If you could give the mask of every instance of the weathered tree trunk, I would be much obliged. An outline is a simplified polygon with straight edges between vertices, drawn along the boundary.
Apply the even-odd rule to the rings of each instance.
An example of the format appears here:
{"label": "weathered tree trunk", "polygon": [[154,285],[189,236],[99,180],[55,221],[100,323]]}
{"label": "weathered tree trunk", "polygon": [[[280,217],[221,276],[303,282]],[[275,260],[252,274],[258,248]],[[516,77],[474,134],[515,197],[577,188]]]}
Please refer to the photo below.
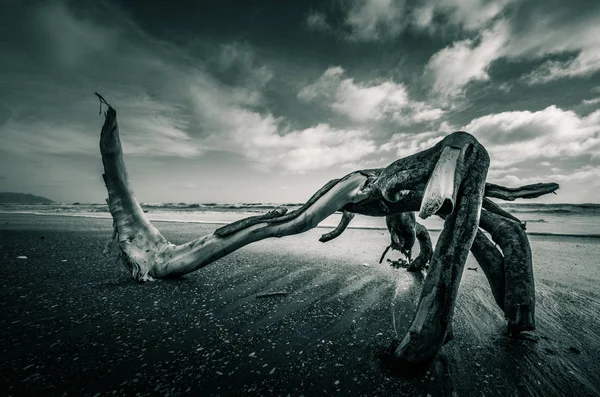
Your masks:
{"label": "weathered tree trunk", "polygon": [[159,232],[148,220],[130,187],[125,167],[116,116],[116,112],[110,105],[105,115],[105,122],[101,131],[100,148],[105,172],[103,176],[108,193],[107,202],[114,221],[115,238],[120,249],[122,260],[137,281],[148,281],[155,277],[159,277],[166,273],[156,270],[157,265],[165,262],[164,255],[174,247]]}
{"label": "weathered tree trunk", "polygon": [[312,201],[310,206],[286,221],[275,223],[267,223],[269,216],[263,217],[260,221],[230,233],[214,233],[182,245],[176,246],[168,242],[149,222],[130,188],[124,164],[115,109],[109,107],[102,133],[100,145],[105,171],[104,178],[109,195],[108,202],[110,211],[114,219],[118,245],[122,253],[124,262],[138,281],[147,281],[153,278],[182,275],[196,270],[248,244],[268,237],[282,237],[287,235],[301,233],[315,227],[323,220],[345,205],[365,199],[369,195],[368,178],[359,172],[348,174]]}
{"label": "weathered tree trunk", "polygon": [[[342,233],[355,213],[378,216],[417,211],[423,219],[434,214],[447,217],[431,260],[431,268],[426,277],[417,310],[409,331],[396,350],[395,356],[400,360],[415,363],[432,359],[448,337],[459,283],[468,252],[476,238],[484,193],[489,158],[485,150],[474,137],[464,132],[453,133],[431,148],[399,160],[382,169],[356,171],[327,184],[316,193],[299,209],[288,213],[280,208],[260,216],[247,218],[219,228],[213,233],[179,246],[169,243],[149,222],[130,188],[124,163],[115,110],[98,95],[102,102],[108,105],[100,142],[109,209],[114,219],[115,235],[123,260],[135,279],[142,281],[192,272],[250,243],[271,237],[281,237],[309,230],[336,211],[343,211],[342,221],[335,230],[322,236],[320,241],[328,241]],[[533,313],[530,289],[533,285],[532,280],[519,284],[521,275],[531,276],[507,262],[508,258],[530,258],[530,252],[520,252],[525,246],[521,235],[513,238],[503,232],[516,226],[522,231],[516,222],[506,224],[504,217],[490,213],[490,227],[500,226],[492,234],[504,250],[506,284],[504,306],[519,325],[515,329],[524,329]],[[492,184],[488,190],[491,195],[514,196],[514,192]],[[498,286],[493,287],[494,294],[501,294],[501,278],[492,271],[489,276]],[[414,233],[421,243],[431,245],[425,228]],[[528,195],[540,188],[536,185],[524,193]],[[499,267],[490,261],[490,269],[498,272]],[[495,253],[481,256],[497,259]],[[479,245],[488,247],[483,239]]]}
{"label": "weathered tree trunk", "polygon": [[445,146],[438,162],[435,167],[445,175],[451,175],[453,181],[451,189],[446,177],[435,186],[428,185],[427,191],[434,196],[435,206],[424,206],[420,213],[421,217],[436,213],[445,206],[450,213],[446,219],[435,249],[430,268],[425,280],[416,313],[408,332],[400,343],[396,350],[395,355],[400,361],[417,363],[429,360],[435,356],[445,341],[451,324],[458,288],[467,256],[477,231],[481,206],[489,162],[489,156],[485,150],[474,138],[462,134]]}

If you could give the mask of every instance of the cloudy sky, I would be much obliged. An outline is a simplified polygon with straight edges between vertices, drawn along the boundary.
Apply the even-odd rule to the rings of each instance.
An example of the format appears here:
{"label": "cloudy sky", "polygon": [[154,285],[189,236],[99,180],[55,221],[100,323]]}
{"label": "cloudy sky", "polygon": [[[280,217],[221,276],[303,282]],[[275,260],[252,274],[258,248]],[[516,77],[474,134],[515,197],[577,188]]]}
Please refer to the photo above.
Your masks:
{"label": "cloudy sky", "polygon": [[422,0],[226,1],[178,2],[97,0],[60,1],[0,1],[0,190],[38,194],[63,202],[102,202],[106,196],[97,141],[103,120],[93,90],[102,93],[117,110],[129,175],[139,200],[145,202],[302,202],[327,181],[359,168],[383,167],[396,159],[431,146],[450,131],[464,130],[473,134],[489,149],[492,159],[488,180],[509,186],[546,181],[561,183],[560,195],[541,200],[547,202],[599,202],[600,182],[600,3],[596,0]]}

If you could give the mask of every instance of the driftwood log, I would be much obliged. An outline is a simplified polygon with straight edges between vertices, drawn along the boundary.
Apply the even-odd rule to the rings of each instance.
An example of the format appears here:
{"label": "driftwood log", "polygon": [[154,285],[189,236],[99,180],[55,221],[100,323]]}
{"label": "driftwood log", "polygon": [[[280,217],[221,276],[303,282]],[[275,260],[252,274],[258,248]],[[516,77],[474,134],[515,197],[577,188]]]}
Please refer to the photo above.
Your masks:
{"label": "driftwood log", "polygon": [[[497,302],[504,311],[513,332],[532,329],[534,317],[534,290],[530,251],[526,236],[519,223],[489,205],[483,210],[485,196],[511,200],[520,197],[534,197],[558,190],[558,184],[531,185],[520,189],[511,189],[485,183],[490,159],[485,149],[473,136],[465,132],[456,132],[447,136],[431,148],[396,161],[385,168],[356,171],[328,183],[311,197],[301,208],[287,213],[282,207],[263,215],[245,219],[220,228],[213,233],[181,245],[175,245],[167,241],[146,217],[129,184],[119,134],[116,111],[99,94],[100,101],[108,106],[100,140],[100,148],[104,169],[104,179],[108,193],[108,207],[114,221],[114,238],[125,266],[136,280],[145,281],[193,272],[250,243],[272,237],[280,237],[304,232],[315,227],[323,220],[337,211],[343,211],[342,223],[332,232],[320,237],[324,242],[341,234],[354,214],[381,216],[417,211],[422,219],[438,214],[446,219],[430,261],[430,265],[412,324],[394,354],[398,362],[421,363],[431,360],[451,336],[451,322],[462,272],[469,250],[476,249],[477,257],[488,278]],[[502,251],[498,251],[480,230],[480,226],[489,232]]]}

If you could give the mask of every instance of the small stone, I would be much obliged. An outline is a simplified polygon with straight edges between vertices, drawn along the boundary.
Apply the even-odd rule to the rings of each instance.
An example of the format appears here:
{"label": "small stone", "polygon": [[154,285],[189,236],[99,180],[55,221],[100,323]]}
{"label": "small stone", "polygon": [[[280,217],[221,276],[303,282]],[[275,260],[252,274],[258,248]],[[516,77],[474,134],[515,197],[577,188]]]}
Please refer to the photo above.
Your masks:
{"label": "small stone", "polygon": [[18,256],[17,259],[21,259],[24,260],[29,259],[25,256]]}
{"label": "small stone", "polygon": [[340,381],[339,383],[339,380],[336,380],[334,383],[334,385],[337,385],[335,386],[339,385]]}

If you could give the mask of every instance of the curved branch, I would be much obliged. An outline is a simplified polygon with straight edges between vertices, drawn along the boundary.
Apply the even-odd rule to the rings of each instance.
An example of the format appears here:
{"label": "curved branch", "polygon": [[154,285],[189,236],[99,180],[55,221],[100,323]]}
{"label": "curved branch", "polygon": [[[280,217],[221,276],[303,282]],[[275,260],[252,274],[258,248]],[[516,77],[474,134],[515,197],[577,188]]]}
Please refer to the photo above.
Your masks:
{"label": "curved branch", "polygon": [[108,193],[108,203],[110,212],[114,219],[117,239],[124,263],[137,281],[147,281],[155,277],[164,277],[172,275],[182,275],[196,270],[245,245],[266,238],[300,233],[315,227],[323,220],[344,206],[365,200],[372,191],[371,183],[372,179],[360,172],[351,173],[341,179],[330,182],[316,194],[298,211],[288,214],[279,208],[265,215],[243,220],[219,229],[214,233],[182,245],[176,246],[168,242],[148,220],[129,185],[120,140],[116,112],[109,104],[100,139],[100,148],[105,172],[104,177]]}
{"label": "curved branch", "polygon": [[415,227],[416,233],[416,237],[419,242],[420,250],[419,255],[412,261],[407,269],[409,271],[418,271],[423,270],[430,261],[433,255],[433,248],[430,236],[426,228],[420,223],[416,223]]}
{"label": "curved branch", "polygon": [[485,196],[490,197],[497,198],[508,201],[513,201],[518,198],[536,198],[546,194],[552,193],[556,194],[555,192],[559,189],[559,185],[555,183],[540,183],[522,186],[515,188],[510,188],[490,183],[486,183],[485,190]]}
{"label": "curved branch", "polygon": [[[111,214],[114,220],[115,239],[121,252],[124,263],[135,279],[139,281],[150,281],[158,275],[151,270],[153,263],[161,261],[162,253],[171,246],[153,225],[149,222],[130,187],[124,162],[116,115],[116,111],[109,104],[105,117],[105,121],[101,132],[100,149],[105,172],[103,176],[108,193],[107,203]],[[98,95],[105,104],[102,97]]]}
{"label": "curved branch", "polygon": [[503,209],[498,205],[488,198],[484,197],[482,207],[487,210],[503,217],[510,219],[519,223],[524,230],[526,228],[525,224],[519,219]]}
{"label": "curved branch", "polygon": [[342,212],[342,216],[338,225],[333,231],[323,234],[318,241],[322,242],[326,242],[331,240],[337,237],[343,233],[351,221],[355,216],[355,214],[349,212],[344,210]]}
{"label": "curved branch", "polygon": [[504,310],[510,332],[515,333],[535,329],[535,288],[531,249],[526,233],[520,225],[516,222],[482,209],[480,226],[490,234],[493,241],[499,244],[504,257],[505,290],[504,301]]}
{"label": "curved branch", "polygon": [[278,223],[262,222],[237,231],[224,237],[214,234],[209,235],[183,245],[174,247],[168,254],[161,268],[161,277],[167,275],[180,275],[192,272],[250,243],[272,237],[281,237],[304,232],[315,227],[323,220],[334,213],[341,207],[347,203],[363,200],[368,196],[367,178],[361,173],[351,173],[338,182],[303,212],[294,218],[284,222]]}
{"label": "curved branch", "polygon": [[504,258],[502,254],[481,230],[478,230],[474,241],[471,247],[471,251],[484,273],[488,281],[495,301],[500,309],[504,310],[505,288],[505,277]]}

